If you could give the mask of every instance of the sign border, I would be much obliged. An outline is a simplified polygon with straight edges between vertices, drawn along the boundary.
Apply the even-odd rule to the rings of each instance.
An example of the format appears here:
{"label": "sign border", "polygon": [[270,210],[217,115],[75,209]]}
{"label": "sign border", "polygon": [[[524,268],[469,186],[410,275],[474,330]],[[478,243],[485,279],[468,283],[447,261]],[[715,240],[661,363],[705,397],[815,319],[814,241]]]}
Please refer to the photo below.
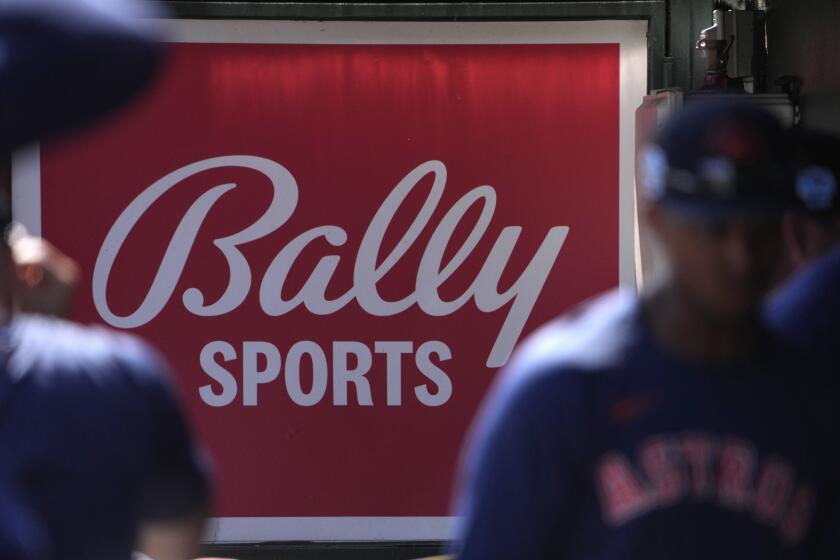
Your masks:
{"label": "sign border", "polygon": [[[619,182],[619,283],[635,288],[637,280],[637,248],[635,204],[635,110],[647,92],[648,58],[648,20],[550,21],[478,21],[456,22],[259,20],[158,20],[169,33],[168,42],[181,43],[322,44],[618,44],[620,49]],[[249,543],[273,541],[439,541],[452,539],[456,517],[226,517],[210,519],[205,537],[206,544]],[[14,219],[24,225],[33,235],[41,235],[40,150],[37,144],[15,152],[12,161],[12,208]]]}

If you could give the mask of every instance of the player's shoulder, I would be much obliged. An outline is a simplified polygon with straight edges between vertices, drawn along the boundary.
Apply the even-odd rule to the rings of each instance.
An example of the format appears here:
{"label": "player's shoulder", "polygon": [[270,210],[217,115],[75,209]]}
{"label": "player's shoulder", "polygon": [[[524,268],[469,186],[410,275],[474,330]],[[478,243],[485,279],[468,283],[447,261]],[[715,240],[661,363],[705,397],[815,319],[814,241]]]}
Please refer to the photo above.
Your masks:
{"label": "player's shoulder", "polygon": [[161,360],[153,350],[136,336],[99,326],[89,326],[51,317],[31,315],[23,315],[15,318],[5,329],[6,342],[10,356],[8,361],[10,374],[13,378],[34,375],[45,377],[60,377],[71,379],[75,377],[127,376],[139,379],[159,376],[164,369]]}
{"label": "player's shoulder", "polygon": [[585,302],[567,314],[541,327],[525,340],[513,357],[510,366],[511,371],[583,371],[591,373],[612,369],[622,363],[628,351],[638,339],[638,318],[639,302],[635,293],[628,289],[620,288]]}
{"label": "player's shoulder", "polygon": [[524,435],[541,440],[570,437],[576,442],[580,434],[570,427],[584,425],[588,416],[594,414],[603,391],[608,390],[615,375],[621,375],[627,367],[627,358],[636,346],[639,303],[634,292],[617,290],[584,303],[573,311],[537,330],[520,345],[509,363],[497,378],[477,424],[476,439],[479,449],[487,441],[512,441]]}
{"label": "player's shoulder", "polygon": [[583,384],[594,382],[624,367],[639,338],[639,300],[634,291],[624,288],[620,288],[585,302],[567,314],[541,327],[525,340],[514,354],[500,381],[509,391],[513,385],[521,391],[539,393],[552,390],[571,391]]}
{"label": "player's shoulder", "polygon": [[765,316],[772,327],[785,326],[785,321],[798,320],[808,316],[810,321],[823,316],[831,316],[840,306],[840,295],[835,288],[840,280],[840,247],[837,247],[798,273],[772,296],[765,307]]}
{"label": "player's shoulder", "polygon": [[777,291],[769,300],[764,309],[764,317],[767,327],[778,335],[802,348],[812,352],[836,356],[836,344],[837,336],[840,332],[840,293],[836,288],[840,280],[840,246],[804,269]]}

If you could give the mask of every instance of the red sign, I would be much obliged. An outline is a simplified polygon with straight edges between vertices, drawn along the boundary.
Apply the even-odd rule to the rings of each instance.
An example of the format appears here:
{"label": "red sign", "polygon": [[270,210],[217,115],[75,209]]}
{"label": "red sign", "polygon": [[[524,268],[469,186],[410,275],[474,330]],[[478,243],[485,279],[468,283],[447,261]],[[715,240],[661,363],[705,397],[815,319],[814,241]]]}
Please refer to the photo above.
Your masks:
{"label": "red sign", "polygon": [[186,406],[215,463],[219,483],[217,513],[220,517],[434,517],[448,514],[454,468],[465,431],[495,373],[524,335],[570,306],[619,283],[619,228],[620,50],[618,44],[173,44],[171,63],[151,93],[121,117],[66,143],[42,146],[40,172],[42,234],[80,262],[87,274],[73,318],[134,331],[158,347],[174,367]]}

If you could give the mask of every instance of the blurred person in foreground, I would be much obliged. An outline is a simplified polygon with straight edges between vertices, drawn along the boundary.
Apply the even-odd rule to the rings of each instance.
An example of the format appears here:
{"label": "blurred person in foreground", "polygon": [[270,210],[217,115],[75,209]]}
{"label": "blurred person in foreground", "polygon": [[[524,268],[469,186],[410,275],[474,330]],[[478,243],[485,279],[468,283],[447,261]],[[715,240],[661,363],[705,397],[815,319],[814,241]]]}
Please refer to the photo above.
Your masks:
{"label": "blurred person in foreground", "polygon": [[[156,560],[194,556],[208,505],[208,486],[203,467],[193,446],[164,365],[152,350],[131,336],[98,328],[87,328],[54,318],[16,313],[16,306],[39,311],[62,312],[36,288],[51,270],[31,265],[55,262],[55,255],[35,254],[49,246],[22,245],[13,236],[15,259],[8,238],[10,220],[8,200],[0,203],[0,229],[7,233],[0,245],[0,451],[0,558],[128,559],[136,546]],[[162,48],[148,21],[134,18],[143,15],[144,4],[128,0],[0,0],[0,150],[7,152],[32,141],[69,132],[117,108],[151,81],[162,59]],[[65,261],[56,270],[67,269]]]}
{"label": "blurred person in foreground", "polygon": [[769,300],[766,310],[769,325],[781,335],[813,356],[825,362],[827,368],[836,374],[840,371],[840,137],[822,132],[799,130],[797,136],[797,148],[799,164],[796,191],[800,206],[785,217],[784,236],[789,261],[794,274]]}
{"label": "blurred person in foreground", "polygon": [[700,102],[677,113],[643,152],[647,216],[670,262],[670,275],[642,299],[622,290],[602,296],[569,316],[547,326],[526,341],[502,375],[478,425],[464,473],[460,509],[463,518],[455,551],[462,560],[523,559],[613,559],[836,558],[840,549],[828,542],[839,532],[833,514],[835,497],[837,424],[823,380],[807,368],[801,357],[774,339],[761,324],[760,310],[780,253],[780,218],[793,199],[793,167],[788,135],[770,114],[745,103]]}

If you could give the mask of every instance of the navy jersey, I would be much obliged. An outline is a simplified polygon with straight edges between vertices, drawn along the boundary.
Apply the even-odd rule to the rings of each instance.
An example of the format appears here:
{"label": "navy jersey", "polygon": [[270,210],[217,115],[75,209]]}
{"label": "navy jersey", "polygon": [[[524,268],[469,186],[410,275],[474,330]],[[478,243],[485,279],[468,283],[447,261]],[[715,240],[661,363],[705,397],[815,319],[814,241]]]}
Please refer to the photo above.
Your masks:
{"label": "navy jersey", "polygon": [[769,326],[781,336],[795,344],[810,354],[825,361],[828,367],[837,372],[840,367],[840,293],[837,288],[840,284],[840,247],[837,247],[804,269],[783,287],[771,298],[766,307],[766,315]]}
{"label": "navy jersey", "polygon": [[6,367],[0,387],[0,443],[4,452],[0,464],[3,476],[18,493],[18,499],[29,508],[52,558],[87,560],[129,558],[140,520],[164,520],[198,512],[206,500],[207,486],[200,460],[196,455],[161,362],[147,347],[131,336],[46,318],[18,318],[0,332],[5,348]]}
{"label": "navy jersey", "polygon": [[829,540],[835,538],[833,478],[837,472],[831,403],[822,401],[829,393],[816,377],[800,375],[803,364],[777,344],[757,362],[737,369],[702,367],[669,353],[656,342],[642,320],[639,303],[633,294],[614,293],[597,300],[578,317],[546,326],[524,344],[502,376],[477,427],[462,482],[457,550],[460,560],[525,559],[716,559],[837,557],[839,550]]}
{"label": "navy jersey", "polygon": [[49,552],[45,530],[38,517],[28,504],[19,496],[19,489],[15,487],[11,481],[3,481],[0,485],[0,557],[4,560],[49,560]]}

